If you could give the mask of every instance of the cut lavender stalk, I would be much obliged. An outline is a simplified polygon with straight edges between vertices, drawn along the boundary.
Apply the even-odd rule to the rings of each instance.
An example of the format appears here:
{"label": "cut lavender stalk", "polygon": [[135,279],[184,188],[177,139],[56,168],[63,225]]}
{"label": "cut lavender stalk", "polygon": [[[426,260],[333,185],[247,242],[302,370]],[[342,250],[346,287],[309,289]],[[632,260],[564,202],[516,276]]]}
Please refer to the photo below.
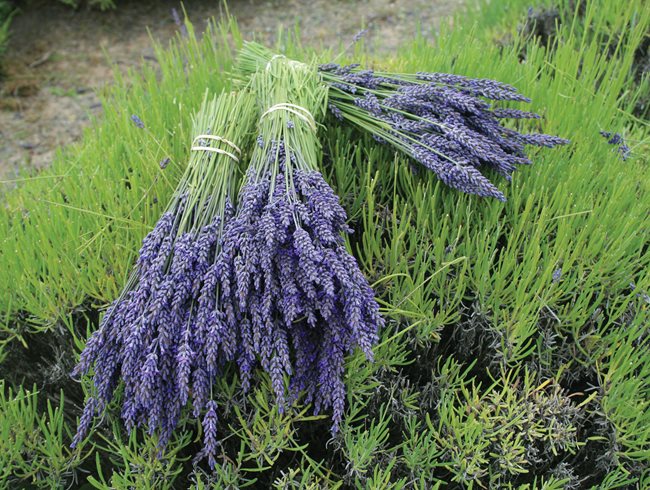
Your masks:
{"label": "cut lavender stalk", "polygon": [[195,417],[201,420],[210,464],[214,464],[214,443],[216,436],[216,414],[211,392],[212,382],[229,356],[219,353],[216,357],[211,349],[214,324],[205,322],[206,310],[199,307],[210,306],[209,319],[219,316],[219,307],[215,297],[206,298],[201,295],[214,276],[214,266],[220,254],[220,240],[223,229],[233,212],[228,200],[235,198],[239,147],[249,135],[255,113],[253,97],[249,94],[224,94],[204,104],[194,121],[194,133],[199,136],[193,144],[189,163],[167,209],[143,242],[136,265],[122,293],[105,314],[98,329],[88,341],[73,374],[80,375],[92,370],[95,394],[87,403],[72,445],[77,447],[91,427],[93,417],[104,411],[119,383],[123,384],[121,415],[129,432],[136,427],[145,427],[150,434],[157,433],[162,451],[169,440],[187,401],[192,397]]}
{"label": "cut lavender stalk", "polygon": [[[319,81],[315,71],[276,58],[252,78],[252,87],[262,103],[258,143],[254,150],[246,180],[239,194],[236,216],[225,226],[223,252],[224,262],[219,264],[219,282],[222,286],[221,300],[226,312],[222,320],[226,331],[241,327],[241,342],[237,357],[243,385],[248,385],[252,370],[258,364],[269,374],[279,410],[304,391],[317,412],[333,409],[332,432],[336,431],[342,419],[345,401],[345,387],[343,381],[344,357],[358,346],[370,360],[378,329],[384,324],[373,292],[353,256],[347,251],[342,234],[351,231],[346,224],[346,214],[337,197],[318,170],[319,149],[314,118],[324,114],[327,90]],[[288,392],[285,387],[285,379],[289,380]]]}
{"label": "cut lavender stalk", "polygon": [[[360,69],[358,65],[341,66],[334,63],[319,65],[320,77],[329,90],[329,110],[339,121],[346,121],[370,134],[378,141],[392,146],[415,160],[433,172],[446,184],[463,192],[505,201],[504,194],[479,171],[483,167],[492,168],[509,180],[517,166],[531,163],[524,151],[526,145],[550,147],[567,144],[569,140],[542,134],[522,134],[501,124],[502,119],[539,119],[537,114],[516,109],[495,107],[495,102],[531,102],[512,86],[488,79],[473,79],[456,74],[433,73],[399,74]],[[250,74],[275,56],[271,51],[256,43],[246,42],[240,53],[240,69],[245,74]]]}

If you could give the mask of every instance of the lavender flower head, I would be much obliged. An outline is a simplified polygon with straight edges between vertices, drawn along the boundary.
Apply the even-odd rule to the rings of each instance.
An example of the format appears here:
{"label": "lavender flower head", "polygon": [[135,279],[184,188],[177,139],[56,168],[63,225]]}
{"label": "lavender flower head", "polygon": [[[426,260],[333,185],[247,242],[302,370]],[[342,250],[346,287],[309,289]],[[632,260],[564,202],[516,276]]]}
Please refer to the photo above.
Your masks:
{"label": "lavender flower head", "polygon": [[[346,215],[337,197],[318,171],[296,168],[281,143],[269,152],[269,158],[279,158],[276,177],[268,171],[258,176],[251,172],[240,194],[237,216],[226,225],[223,248],[225,261],[219,282],[231,286],[222,290],[221,300],[228,313],[225,319],[227,331],[242,324],[241,343],[236,354],[242,378],[248,381],[252,369],[259,364],[270,377],[280,411],[304,389],[307,402],[313,402],[316,412],[332,408],[333,414],[332,430],[336,431],[342,419],[345,400],[345,387],[343,381],[344,357],[358,347],[371,359],[372,347],[383,324],[373,292],[353,256],[347,251],[341,234],[351,232],[346,223]],[[289,390],[285,389],[284,379],[289,378]],[[293,177],[287,185],[289,168]]]}
{"label": "lavender flower head", "polygon": [[359,31],[353,36],[352,43],[355,44],[359,42],[360,40],[364,38],[369,31],[370,30],[366,28]]}
{"label": "lavender flower head", "polygon": [[[531,102],[529,98],[519,93],[516,87],[490,79],[475,79],[456,74],[419,72],[414,74],[389,73],[363,69],[357,64],[342,66],[335,63],[326,63],[318,66],[321,83],[328,88],[328,109],[337,120],[351,124],[368,133],[377,141],[391,146],[435,173],[445,184],[463,192],[505,201],[505,195],[483,174],[483,169],[494,170],[509,180],[517,166],[531,164],[525,152],[525,145],[553,147],[570,143],[566,139],[544,134],[526,134],[502,125],[503,119],[541,119],[537,114],[508,107],[499,107],[500,103]],[[251,74],[268,64],[277,55],[257,43],[247,42],[239,53],[240,69]],[[300,62],[288,60],[296,66]]]}
{"label": "lavender flower head", "polygon": [[[209,127],[223,129],[222,139],[207,139],[192,151],[187,169],[166,211],[143,241],[136,264],[122,293],[106,312],[97,331],[88,340],[73,374],[80,375],[93,371],[94,396],[87,401],[72,446],[78,446],[90,431],[94,416],[105,410],[119,385],[123,387],[121,416],[128,431],[140,426],[150,434],[157,433],[161,455],[179,422],[183,408],[191,401],[194,416],[203,425],[204,449],[202,453],[214,467],[217,435],[217,406],[211,393],[214,380],[226,362],[233,360],[238,332],[222,332],[222,312],[214,294],[206,295],[216,287],[221,253],[221,233],[225,224],[234,214],[228,197],[235,191],[234,176],[237,170],[225,152],[204,151],[206,146],[230,143],[229,152],[238,147],[229,141],[238,141],[238,131],[245,133],[252,125],[255,100],[251,93],[241,94],[225,94],[205,102],[195,119],[194,134],[209,134]],[[135,114],[132,119],[140,128],[145,126]],[[169,162],[167,158],[160,163],[162,169]],[[238,121],[238,126],[229,124],[231,118]]]}
{"label": "lavender flower head", "polygon": [[601,136],[607,139],[608,144],[617,146],[616,150],[621,160],[626,161],[630,156],[632,152],[628,145],[625,142],[624,138],[619,133],[615,133],[604,131],[600,131]]}
{"label": "lavender flower head", "polygon": [[178,29],[182,37],[187,37],[188,35],[187,27],[181,18],[176,8],[172,8],[171,11],[172,20]]}
{"label": "lavender flower head", "polygon": [[478,170],[484,167],[492,168],[509,180],[518,165],[531,163],[524,153],[524,145],[552,147],[568,143],[565,139],[540,134],[522,134],[501,125],[501,119],[540,119],[537,114],[516,109],[495,107],[487,101],[508,101],[531,102],[513,87],[490,79],[472,79],[457,75],[438,73],[419,73],[414,76],[376,73],[370,70],[359,70],[356,65],[342,67],[332,63],[319,67],[323,78],[331,87],[329,108],[336,118],[344,120],[351,111],[351,104],[365,113],[349,119],[353,122],[362,118],[377,140],[393,145],[433,172],[446,184],[463,192],[505,201],[505,196]]}
{"label": "lavender flower head", "polygon": [[134,114],[130,118],[132,121],[138,128],[143,129],[145,128],[145,125],[138,115]]}

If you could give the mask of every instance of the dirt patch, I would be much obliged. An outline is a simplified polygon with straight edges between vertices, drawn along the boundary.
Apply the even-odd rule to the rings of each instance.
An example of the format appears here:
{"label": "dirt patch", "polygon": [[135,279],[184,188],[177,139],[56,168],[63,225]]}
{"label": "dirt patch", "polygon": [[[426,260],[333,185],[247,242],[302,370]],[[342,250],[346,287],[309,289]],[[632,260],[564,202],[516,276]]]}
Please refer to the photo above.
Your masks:
{"label": "dirt patch", "polygon": [[[51,162],[57,147],[79,140],[91,117],[101,115],[101,106],[96,93],[105,84],[113,80],[113,63],[121,70],[139,66],[142,62],[155,64],[148,29],[154,39],[166,43],[178,30],[171,13],[173,7],[180,11],[179,1],[152,1],[119,3],[116,10],[107,12],[76,10],[51,2],[30,5],[14,19],[6,57],[3,63],[4,74],[0,84],[0,179],[9,179],[21,169],[43,168]],[[297,22],[300,26],[304,42],[312,45],[330,47],[351,39],[364,25],[370,28],[366,37],[375,50],[392,51],[405,39],[412,37],[419,23],[425,35],[437,29],[441,20],[450,15],[465,0],[367,0],[358,2],[350,0],[232,0],[228,6],[246,36],[273,42],[280,26],[291,27]],[[187,14],[199,32],[205,27],[209,18],[221,16],[220,2],[202,0],[186,6]]]}

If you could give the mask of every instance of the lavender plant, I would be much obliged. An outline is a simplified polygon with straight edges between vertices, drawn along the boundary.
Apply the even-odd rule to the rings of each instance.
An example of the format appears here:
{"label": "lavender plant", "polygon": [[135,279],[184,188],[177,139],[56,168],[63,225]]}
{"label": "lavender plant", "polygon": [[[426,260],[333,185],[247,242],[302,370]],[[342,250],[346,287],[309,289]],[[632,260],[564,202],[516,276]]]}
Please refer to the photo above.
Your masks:
{"label": "lavender plant", "polygon": [[[352,124],[381,142],[389,144],[432,171],[447,185],[463,192],[506,201],[503,193],[482,174],[480,169],[491,168],[509,180],[517,166],[531,163],[525,152],[525,145],[552,147],[569,143],[566,139],[544,134],[524,134],[501,124],[503,119],[539,119],[539,115],[517,109],[496,107],[498,102],[531,102],[513,87],[491,79],[472,79],[460,75],[440,73],[401,74],[359,69],[359,65],[341,66],[333,63],[319,65],[320,78],[329,90],[329,110],[338,119]],[[247,42],[240,51],[239,66],[244,73],[250,73],[276,56],[268,49],[254,42]]]}
{"label": "lavender plant", "polygon": [[[280,411],[304,390],[307,403],[313,403],[316,412],[331,408],[333,412],[332,432],[336,432],[343,415],[345,400],[345,387],[343,381],[344,357],[358,346],[370,360],[378,329],[384,324],[372,291],[352,254],[347,251],[342,234],[352,232],[346,224],[346,214],[338,199],[317,168],[319,153],[315,118],[324,114],[327,90],[319,81],[315,71],[305,66],[295,66],[281,59],[268,62],[267,67],[252,77],[252,89],[259,97],[262,110],[259,125],[258,145],[253,154],[245,183],[240,191],[236,216],[228,222],[224,231],[223,262],[216,266],[225,313],[219,321],[225,331],[240,331],[241,344],[237,357],[243,386],[248,386],[253,367],[258,364],[269,374]],[[235,353],[233,344],[226,342],[213,347]],[[214,287],[209,283],[202,293],[209,297],[214,297]]]}
{"label": "lavender plant", "polygon": [[[135,267],[121,295],[106,312],[99,328],[88,341],[73,374],[79,375],[93,371],[94,396],[87,400],[73,443],[77,446],[88,432],[95,416],[105,410],[121,381],[123,388],[121,415],[129,432],[136,426],[146,427],[150,434],[158,432],[161,449],[165,447],[191,394],[196,418],[204,412],[203,426],[207,448],[215,438],[214,409],[210,388],[218,369],[211,346],[215,342],[206,328],[206,301],[204,284],[212,279],[213,267],[219,256],[220,240],[226,221],[233,211],[230,201],[235,196],[240,148],[253,124],[254,100],[250,94],[237,95],[225,94],[204,103],[194,122],[194,134],[200,135],[194,141],[189,163],[168,207],[151,232],[144,238]],[[210,302],[210,319],[217,315],[218,306]],[[228,355],[217,360],[224,363]]]}

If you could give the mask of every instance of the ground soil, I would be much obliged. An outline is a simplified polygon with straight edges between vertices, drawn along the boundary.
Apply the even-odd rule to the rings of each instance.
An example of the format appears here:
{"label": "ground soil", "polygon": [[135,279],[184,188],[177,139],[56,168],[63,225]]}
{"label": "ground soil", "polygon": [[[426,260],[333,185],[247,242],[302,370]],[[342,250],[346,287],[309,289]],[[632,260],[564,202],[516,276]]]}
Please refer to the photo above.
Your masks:
{"label": "ground soil", "polygon": [[[102,12],[83,8],[75,10],[52,0],[41,3],[29,2],[13,20],[6,58],[2,62],[2,75],[0,79],[0,179],[11,179],[22,169],[39,169],[50,163],[58,147],[78,140],[93,116],[100,116],[102,109],[96,92],[113,79],[113,69],[125,70],[147,63],[155,63],[150,37],[166,43],[178,30],[171,13],[173,8],[181,11],[179,0],[118,1],[116,10]],[[228,9],[238,20],[244,35],[272,42],[281,24],[287,28],[299,23],[304,42],[313,45],[336,46],[351,39],[364,26],[369,27],[368,44],[382,52],[394,52],[402,41],[411,37],[419,24],[426,35],[432,32],[465,0],[230,0]],[[186,13],[199,32],[204,28],[209,18],[222,16],[223,7],[218,0],[185,1]]]}

